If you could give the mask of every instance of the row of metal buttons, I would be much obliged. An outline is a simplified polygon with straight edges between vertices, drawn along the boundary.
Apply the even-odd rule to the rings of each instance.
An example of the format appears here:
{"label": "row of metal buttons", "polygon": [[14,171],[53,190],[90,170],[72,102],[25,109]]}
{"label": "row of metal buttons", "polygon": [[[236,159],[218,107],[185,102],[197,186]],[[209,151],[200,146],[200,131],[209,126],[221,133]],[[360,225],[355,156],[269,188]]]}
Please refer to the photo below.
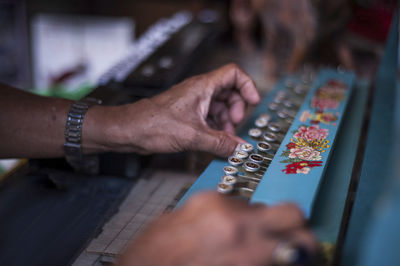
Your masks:
{"label": "row of metal buttons", "polygon": [[248,130],[249,137],[257,142],[256,147],[249,143],[240,144],[228,161],[230,165],[223,167],[224,174],[217,186],[217,192],[246,198],[250,198],[267,170],[287,131],[295,118],[305,96],[309,89],[310,82],[302,82],[297,84],[290,80],[285,83],[286,89],[278,92],[275,96],[273,101],[268,106],[268,113],[264,113],[258,116],[254,123],[255,127]]}

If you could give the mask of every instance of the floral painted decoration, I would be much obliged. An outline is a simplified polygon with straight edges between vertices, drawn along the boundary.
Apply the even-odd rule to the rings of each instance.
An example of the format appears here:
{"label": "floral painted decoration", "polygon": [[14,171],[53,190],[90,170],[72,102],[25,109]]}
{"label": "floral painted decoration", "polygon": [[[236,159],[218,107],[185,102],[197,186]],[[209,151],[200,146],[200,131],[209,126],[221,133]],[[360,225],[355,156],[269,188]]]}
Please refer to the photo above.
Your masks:
{"label": "floral painted decoration", "polygon": [[340,102],[345,99],[346,95],[347,86],[343,83],[338,81],[331,80],[319,88],[316,92],[314,96],[311,100],[311,108],[315,108],[319,111],[323,112],[327,109],[335,109],[339,107]]}
{"label": "floral painted decoration", "polygon": [[300,121],[304,123],[309,122],[310,125],[301,125],[297,130],[293,131],[293,135],[290,142],[286,145],[286,149],[282,152],[281,156],[287,158],[280,163],[285,163],[286,167],[281,171],[287,174],[308,174],[312,168],[322,166],[323,163],[321,154],[330,148],[330,143],[327,137],[329,134],[329,130],[324,128],[320,128],[319,123],[326,124],[335,123],[338,119],[339,113],[326,112],[327,109],[338,109],[340,102],[345,101],[347,85],[339,81],[331,80],[317,89],[311,100],[311,107],[315,110],[309,110],[303,111],[300,117]]}
{"label": "floral painted decoration", "polygon": [[288,174],[300,173],[304,174],[308,174],[311,168],[318,166],[322,166],[322,158],[321,153],[325,152],[326,149],[330,147],[329,142],[326,138],[329,133],[327,129],[319,128],[318,124],[311,126],[300,126],[300,128],[294,132],[291,142],[286,145],[286,150],[280,155],[288,158],[285,160],[281,161],[281,163],[289,163],[283,171]]}
{"label": "floral painted decoration", "polygon": [[299,120],[304,123],[308,121],[309,119],[311,124],[317,124],[321,123],[329,125],[329,124],[333,123],[334,127],[335,125],[335,123],[338,119],[338,113],[334,114],[331,112],[320,112],[318,111],[314,113],[312,113],[308,110],[306,110],[302,112],[302,113]]}

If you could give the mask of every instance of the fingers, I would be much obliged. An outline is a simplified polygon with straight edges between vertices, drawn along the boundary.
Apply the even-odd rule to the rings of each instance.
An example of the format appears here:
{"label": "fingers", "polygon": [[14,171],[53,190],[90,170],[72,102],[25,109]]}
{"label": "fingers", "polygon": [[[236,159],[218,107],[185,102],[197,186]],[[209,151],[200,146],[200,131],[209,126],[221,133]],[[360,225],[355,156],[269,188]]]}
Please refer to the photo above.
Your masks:
{"label": "fingers", "polygon": [[[229,133],[234,134],[235,134],[235,124],[239,122],[239,121],[243,119],[243,115],[239,116],[238,115],[233,119],[230,111],[227,107],[225,103],[219,102],[217,101],[211,106],[207,120],[208,125],[212,128],[219,130],[223,130]],[[242,107],[243,111],[244,114],[244,103]],[[237,107],[237,108],[241,108],[241,107]],[[241,111],[237,111],[235,112],[239,112]]]}
{"label": "fingers", "polygon": [[211,84],[213,85],[211,89],[215,92],[214,95],[222,90],[228,90],[233,89],[238,91],[240,95],[244,100],[246,102],[253,105],[258,104],[260,100],[260,97],[254,83],[250,77],[245,73],[235,64],[228,64],[210,73],[211,75]]}
{"label": "fingers", "polygon": [[237,93],[232,93],[232,94],[229,100],[230,109],[229,110],[229,115],[232,120],[233,123],[237,124],[243,120],[245,112],[246,106],[246,104],[245,103]]}
{"label": "fingers", "polygon": [[[235,200],[213,193],[199,193],[188,201],[178,212],[189,215],[193,221],[205,221],[201,225],[207,228],[200,237],[205,237],[206,241],[202,242],[199,237],[196,243],[207,243],[201,250],[205,250],[207,255],[214,254],[207,265],[275,265],[274,263],[295,259],[287,256],[297,251],[302,260],[301,263],[312,262],[317,252],[318,245],[316,240],[305,225],[304,218],[300,210],[294,204],[287,204],[271,207],[263,205],[249,205],[243,201]],[[209,245],[215,243],[214,247]]]}
{"label": "fingers", "polygon": [[[220,131],[209,128],[205,128],[198,136],[194,148],[198,150],[210,152],[215,154],[219,156],[226,157],[230,156],[234,151],[238,143],[244,143],[246,142],[242,139],[229,133],[224,131]],[[230,127],[227,123],[225,127]]]}
{"label": "fingers", "polygon": [[304,216],[300,209],[296,205],[292,204],[283,204],[272,207],[268,208],[268,212],[264,212],[264,215],[262,215],[260,221],[264,223],[266,228],[265,234],[288,232],[297,228],[305,227],[306,223]]}

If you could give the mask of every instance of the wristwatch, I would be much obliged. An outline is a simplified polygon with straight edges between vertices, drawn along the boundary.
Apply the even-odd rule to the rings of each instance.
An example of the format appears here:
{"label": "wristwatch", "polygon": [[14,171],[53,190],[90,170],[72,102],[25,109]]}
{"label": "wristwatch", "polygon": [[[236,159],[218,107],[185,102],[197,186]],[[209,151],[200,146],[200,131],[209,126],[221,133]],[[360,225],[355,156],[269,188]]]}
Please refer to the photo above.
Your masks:
{"label": "wristwatch", "polygon": [[96,155],[83,155],[82,150],[81,141],[82,143],[82,130],[84,118],[87,111],[90,107],[96,104],[101,104],[101,100],[93,98],[85,98],[80,100],[73,103],[71,107],[67,116],[66,124],[65,129],[65,137],[64,150],[66,159],[69,164],[77,171],[89,174],[93,174],[97,173],[99,168],[98,159]]}

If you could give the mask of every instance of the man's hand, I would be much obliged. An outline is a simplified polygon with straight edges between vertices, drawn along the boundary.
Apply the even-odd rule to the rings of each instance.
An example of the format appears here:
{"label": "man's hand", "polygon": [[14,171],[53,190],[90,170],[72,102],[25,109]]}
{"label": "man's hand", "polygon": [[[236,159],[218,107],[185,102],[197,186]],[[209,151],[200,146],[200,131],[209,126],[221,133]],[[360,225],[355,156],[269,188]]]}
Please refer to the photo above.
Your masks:
{"label": "man's hand", "polygon": [[287,204],[269,208],[263,205],[248,205],[244,202],[230,199],[214,193],[209,193],[195,196],[180,209],[173,213],[166,214],[152,224],[132,244],[120,261],[120,266],[139,265],[143,266],[156,265],[272,265],[274,251],[279,243],[283,241],[289,241],[306,249],[311,255],[317,251],[317,244],[314,238],[305,226],[305,221],[299,209],[293,205]]}
{"label": "man's hand", "polygon": [[[159,95],[149,99],[145,99],[132,104],[110,108],[94,107],[88,111],[88,116],[92,112],[98,112],[97,119],[105,119],[106,133],[109,137],[110,145],[114,151],[128,152],[132,151],[144,154],[155,153],[177,152],[185,150],[193,150],[208,151],[221,156],[227,156],[231,154],[238,143],[244,141],[234,135],[234,127],[243,120],[247,104],[255,105],[259,102],[260,97],[252,80],[240,69],[235,64],[230,64],[209,73],[192,77],[173,87],[169,90]],[[100,121],[88,121],[89,127]]]}
{"label": "man's hand", "polygon": [[[222,156],[230,155],[237,143],[244,141],[234,135],[234,128],[236,124],[243,120],[247,104],[257,104],[260,98],[252,80],[241,70],[235,65],[231,64],[204,75],[195,76],[184,81],[158,96],[122,106],[92,106],[85,115],[82,132],[82,145],[84,153],[112,152],[135,152],[143,154],[189,150],[209,151]],[[0,85],[0,134],[1,144],[0,157],[16,158],[20,157],[37,158],[64,156],[64,133],[67,114],[73,101],[39,96],[5,86]]]}

